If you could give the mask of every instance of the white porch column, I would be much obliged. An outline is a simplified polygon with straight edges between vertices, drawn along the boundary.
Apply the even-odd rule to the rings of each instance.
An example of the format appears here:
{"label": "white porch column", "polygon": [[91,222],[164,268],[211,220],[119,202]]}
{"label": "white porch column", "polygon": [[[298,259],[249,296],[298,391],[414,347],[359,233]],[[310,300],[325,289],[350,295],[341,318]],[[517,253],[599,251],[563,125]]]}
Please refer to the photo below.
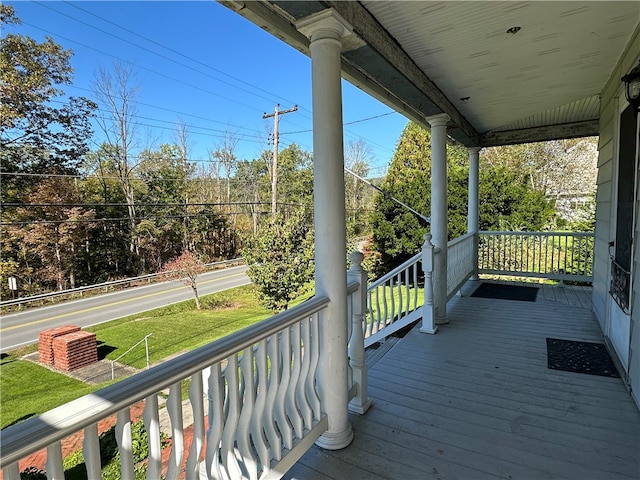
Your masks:
{"label": "white porch column", "polygon": [[479,220],[479,157],[480,147],[472,147],[468,148],[469,156],[468,201],[468,233],[475,233],[474,240],[473,259],[474,271],[470,280],[478,280],[478,242]]}
{"label": "white porch column", "polygon": [[448,231],[447,226],[448,222],[447,215],[447,187],[446,126],[450,116],[444,114],[440,114],[427,118],[431,128],[431,159],[432,163],[431,182],[431,226],[432,242],[437,251],[434,260],[433,294],[434,310],[435,324],[445,324],[449,322],[446,316],[447,290],[447,251]]}
{"label": "white porch column", "polygon": [[350,444],[353,438],[353,432],[348,417],[348,364],[347,347],[348,343],[347,306],[346,226],[344,184],[343,131],[341,84],[341,57],[342,37],[352,29],[341,17],[330,9],[297,22],[297,28],[310,39],[312,70],[314,176],[315,276],[316,295],[330,298],[330,303],[322,315],[320,326],[320,369],[318,381],[322,406],[328,417],[328,429],[315,443],[323,448],[333,450],[344,448]]}

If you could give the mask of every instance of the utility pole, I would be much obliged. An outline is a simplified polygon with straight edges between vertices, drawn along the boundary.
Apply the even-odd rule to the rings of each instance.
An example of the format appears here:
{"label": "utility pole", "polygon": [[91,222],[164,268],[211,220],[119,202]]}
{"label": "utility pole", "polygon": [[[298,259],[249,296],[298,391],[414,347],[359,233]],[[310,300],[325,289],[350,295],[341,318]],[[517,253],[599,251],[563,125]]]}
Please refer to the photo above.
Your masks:
{"label": "utility pole", "polygon": [[279,109],[280,105],[277,103],[274,113],[268,114],[264,112],[263,119],[274,117],[274,126],[273,141],[274,147],[273,151],[272,174],[272,203],[271,210],[272,214],[275,214],[277,210],[277,191],[278,169],[278,149],[279,139],[278,130],[279,116],[288,113],[297,111],[298,107],[296,104],[293,108],[281,111]]}

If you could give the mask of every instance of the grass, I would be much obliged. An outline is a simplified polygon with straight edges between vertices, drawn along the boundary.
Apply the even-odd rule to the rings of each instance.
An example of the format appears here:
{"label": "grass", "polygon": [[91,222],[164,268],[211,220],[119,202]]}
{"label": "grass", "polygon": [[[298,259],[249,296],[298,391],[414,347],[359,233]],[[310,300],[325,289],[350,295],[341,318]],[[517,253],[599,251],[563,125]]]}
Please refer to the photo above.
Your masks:
{"label": "grass", "polygon": [[0,429],[44,412],[95,390],[95,386],[91,386],[28,361],[20,360],[17,356],[9,354],[3,358],[0,364],[0,386],[2,397],[0,413]]}
{"label": "grass", "polygon": [[[114,360],[143,339],[148,334],[152,335],[148,339],[150,363],[152,364],[180,353],[194,349],[269,317],[271,313],[256,302],[252,286],[244,286],[202,298],[203,310],[196,310],[193,300],[123,318],[85,329],[96,333],[99,346],[99,357]],[[118,361],[140,369],[146,366],[145,346],[143,342]]]}
{"label": "grass", "polygon": [[[150,360],[152,364],[174,355],[194,349],[269,317],[272,313],[259,305],[254,295],[252,286],[244,286],[203,297],[203,310],[197,310],[193,301],[188,301],[109,322],[85,329],[96,333],[100,358],[115,359],[150,333],[149,344]],[[101,385],[89,385],[19,357],[37,350],[37,345],[8,354],[4,354],[0,366],[0,386],[1,390],[0,429],[39,414],[104,387],[111,381]],[[138,368],[146,367],[145,344],[141,344],[119,361]]]}

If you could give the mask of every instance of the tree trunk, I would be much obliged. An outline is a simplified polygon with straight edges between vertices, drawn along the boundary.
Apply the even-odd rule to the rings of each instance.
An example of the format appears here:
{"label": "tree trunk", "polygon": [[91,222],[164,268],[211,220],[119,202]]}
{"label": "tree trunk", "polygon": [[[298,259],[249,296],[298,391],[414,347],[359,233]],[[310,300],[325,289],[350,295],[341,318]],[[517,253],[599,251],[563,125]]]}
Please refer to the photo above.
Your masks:
{"label": "tree trunk", "polygon": [[196,283],[195,285],[195,281],[191,286],[193,291],[196,305],[196,307],[199,311],[201,308],[201,306],[198,293]]}

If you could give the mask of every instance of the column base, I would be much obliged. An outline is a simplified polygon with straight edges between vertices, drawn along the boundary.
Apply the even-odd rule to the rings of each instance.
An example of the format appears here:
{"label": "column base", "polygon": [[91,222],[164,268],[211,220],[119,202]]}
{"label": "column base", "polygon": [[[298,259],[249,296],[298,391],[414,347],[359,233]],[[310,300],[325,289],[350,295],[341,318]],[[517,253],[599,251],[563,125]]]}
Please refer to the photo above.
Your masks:
{"label": "column base", "polygon": [[362,404],[355,399],[351,401],[348,405],[348,412],[355,413],[361,415],[365,414],[369,408],[372,404],[372,400],[368,397]]}
{"label": "column base", "polygon": [[321,448],[329,450],[339,450],[349,446],[354,437],[354,434],[350,423],[348,423],[346,428],[341,432],[326,432],[319,437],[315,444]]}
{"label": "column base", "polygon": [[420,328],[420,332],[423,333],[430,334],[434,334],[436,333],[438,329],[437,325],[432,326],[434,327],[427,326],[423,326]]}

